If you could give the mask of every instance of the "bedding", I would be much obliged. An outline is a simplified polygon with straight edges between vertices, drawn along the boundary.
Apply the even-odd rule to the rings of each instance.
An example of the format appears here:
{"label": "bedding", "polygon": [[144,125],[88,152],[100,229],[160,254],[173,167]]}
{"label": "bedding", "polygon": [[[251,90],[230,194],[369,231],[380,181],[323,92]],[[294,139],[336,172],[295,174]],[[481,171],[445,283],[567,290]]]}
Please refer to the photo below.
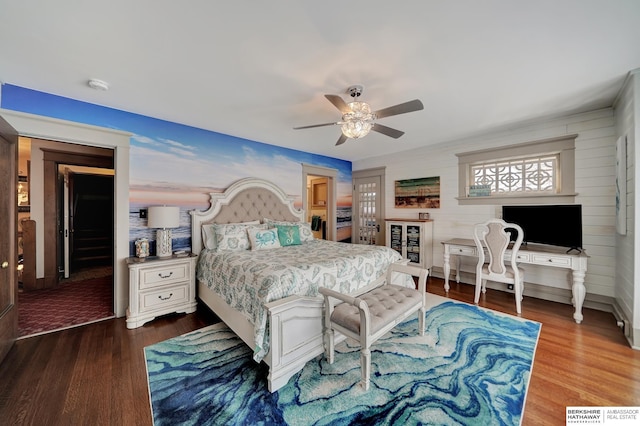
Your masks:
{"label": "bedding", "polygon": [[[293,295],[316,297],[320,286],[330,288],[343,293],[350,293],[369,284],[379,277],[383,276],[391,263],[401,260],[401,256],[397,252],[386,247],[350,244],[315,239],[298,244],[263,250],[224,251],[205,249],[200,252],[197,270],[197,279],[213,292],[217,294],[232,308],[242,313],[254,327],[254,360],[261,361],[269,350],[269,340],[267,323],[268,315],[264,304]],[[407,275],[403,285],[413,286],[413,281]]]}

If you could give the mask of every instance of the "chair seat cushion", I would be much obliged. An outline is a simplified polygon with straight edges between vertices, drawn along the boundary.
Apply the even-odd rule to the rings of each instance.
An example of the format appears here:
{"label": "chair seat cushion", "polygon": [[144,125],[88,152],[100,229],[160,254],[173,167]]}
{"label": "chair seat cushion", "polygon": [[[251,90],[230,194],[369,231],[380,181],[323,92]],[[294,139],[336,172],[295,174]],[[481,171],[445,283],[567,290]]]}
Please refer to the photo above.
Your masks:
{"label": "chair seat cushion", "polygon": [[[511,268],[507,268],[504,275],[507,278],[513,280],[514,276],[513,272]],[[484,264],[482,268],[482,271],[483,275],[489,275],[490,273],[488,266],[490,266],[488,264]],[[524,271],[522,268],[518,268],[520,276],[520,277],[524,277]]]}
{"label": "chair seat cushion", "polygon": [[[371,330],[369,330],[369,334],[375,333],[386,325],[394,321],[411,309],[422,304],[423,297],[418,290],[394,285],[383,285],[372,290],[360,296],[359,299],[364,300],[368,305],[371,316]],[[331,316],[331,321],[355,333],[360,333],[360,312],[358,308],[348,303],[343,303],[336,306]]]}

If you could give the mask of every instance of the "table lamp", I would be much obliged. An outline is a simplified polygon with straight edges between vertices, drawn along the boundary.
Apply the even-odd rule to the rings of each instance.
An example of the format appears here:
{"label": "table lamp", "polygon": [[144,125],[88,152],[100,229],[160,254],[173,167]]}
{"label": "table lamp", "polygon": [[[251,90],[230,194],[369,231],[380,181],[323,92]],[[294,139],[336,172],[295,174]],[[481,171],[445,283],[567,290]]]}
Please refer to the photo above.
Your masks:
{"label": "table lamp", "polygon": [[177,228],[179,225],[179,207],[175,206],[152,206],[148,208],[148,227],[153,228],[158,228],[156,235],[156,255],[159,257],[168,257],[172,255],[172,237],[170,228]]}

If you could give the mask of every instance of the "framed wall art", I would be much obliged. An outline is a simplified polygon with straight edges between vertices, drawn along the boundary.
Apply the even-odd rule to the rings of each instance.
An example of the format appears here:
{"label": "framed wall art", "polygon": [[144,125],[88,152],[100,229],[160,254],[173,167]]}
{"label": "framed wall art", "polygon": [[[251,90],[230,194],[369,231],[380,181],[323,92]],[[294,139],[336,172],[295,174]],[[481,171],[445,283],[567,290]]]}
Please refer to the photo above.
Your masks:
{"label": "framed wall art", "polygon": [[437,177],[429,177],[412,179],[400,180],[395,181],[395,208],[440,208],[440,176]]}

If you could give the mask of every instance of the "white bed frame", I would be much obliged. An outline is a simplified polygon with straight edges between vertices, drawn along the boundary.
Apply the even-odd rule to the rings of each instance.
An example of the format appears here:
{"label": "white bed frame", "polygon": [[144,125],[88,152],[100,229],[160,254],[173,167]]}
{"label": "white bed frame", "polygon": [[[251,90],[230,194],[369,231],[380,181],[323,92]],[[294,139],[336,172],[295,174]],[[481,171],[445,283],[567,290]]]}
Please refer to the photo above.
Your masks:
{"label": "white bed frame", "polygon": [[[270,349],[264,360],[269,367],[268,382],[269,391],[273,392],[284,386],[293,375],[303,368],[306,362],[323,353],[323,300],[322,296],[314,297],[292,296],[267,304],[270,341]],[[277,186],[270,182],[255,178],[245,178],[234,183],[223,193],[211,193],[211,207],[205,211],[191,211],[192,219],[192,252],[199,254],[203,246],[201,226],[207,223],[233,223],[268,218],[276,220],[297,221],[304,221],[304,212],[293,207],[293,199],[289,197]],[[251,348],[255,348],[254,335],[254,327],[244,315],[230,307],[224,300],[209,290],[206,285],[198,282],[198,297],[204,303]],[[362,289],[363,292],[381,283],[378,281]]]}

